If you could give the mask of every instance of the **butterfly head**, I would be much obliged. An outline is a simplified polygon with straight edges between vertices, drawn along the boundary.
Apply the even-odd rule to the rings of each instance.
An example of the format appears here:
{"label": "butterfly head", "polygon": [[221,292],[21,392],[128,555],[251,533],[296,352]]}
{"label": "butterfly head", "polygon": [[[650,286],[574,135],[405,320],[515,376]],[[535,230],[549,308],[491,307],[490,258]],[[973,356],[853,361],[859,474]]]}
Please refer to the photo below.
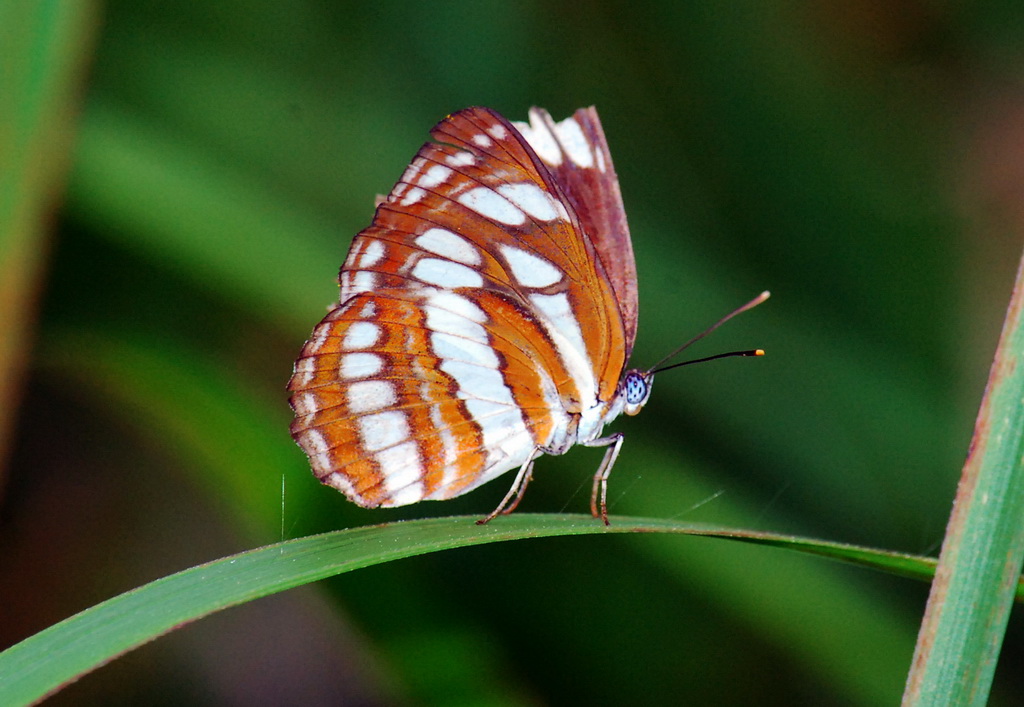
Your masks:
{"label": "butterfly head", "polygon": [[626,372],[620,384],[620,393],[623,397],[624,403],[623,412],[631,416],[636,415],[645,404],[650,396],[653,380],[653,371],[642,371],[633,369]]}

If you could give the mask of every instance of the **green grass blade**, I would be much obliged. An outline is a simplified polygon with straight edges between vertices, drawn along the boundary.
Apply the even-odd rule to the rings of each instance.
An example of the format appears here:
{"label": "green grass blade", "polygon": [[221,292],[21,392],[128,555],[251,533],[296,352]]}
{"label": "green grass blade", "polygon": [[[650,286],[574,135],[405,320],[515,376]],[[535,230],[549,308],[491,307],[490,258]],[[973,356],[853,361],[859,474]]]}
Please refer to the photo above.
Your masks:
{"label": "green grass blade", "polygon": [[438,518],[356,528],[288,541],[217,560],[161,579],[101,603],[31,637],[0,654],[0,705],[20,705],[34,702],[110,660],[184,624],[223,609],[333,575],[417,554],[523,538],[582,534],[659,532],[711,534],[722,528],[676,521],[617,518],[610,529],[586,516],[567,516],[516,514],[482,527],[475,524],[473,517]]}
{"label": "green grass blade", "polygon": [[928,560],[832,543],[669,520],[630,518],[616,518],[609,528],[581,515],[515,514],[483,527],[475,524],[473,517],[436,518],[356,528],[283,542],[210,562],[152,582],[92,607],[0,653],[0,704],[29,705],[99,666],[174,629],[202,617],[245,602],[348,571],[424,553],[518,539],[589,534],[636,533],[667,533],[724,537],[791,548],[883,569],[897,569],[903,574],[927,573]]}
{"label": "green grass blade", "polygon": [[[934,558],[835,542],[804,538],[790,535],[780,535],[755,531],[727,531],[706,533],[713,536],[734,539],[751,543],[790,549],[917,580],[930,581],[934,578],[937,562]],[[1016,602],[1024,602],[1024,576],[1018,576],[1013,597]],[[690,534],[699,535],[704,534],[696,531]]]}
{"label": "green grass blade", "polygon": [[1009,611],[1024,560],[1024,405],[1024,265],[1022,261],[976,426],[970,453],[962,475],[917,646],[904,697],[905,705],[981,705],[986,704],[1007,623]]}

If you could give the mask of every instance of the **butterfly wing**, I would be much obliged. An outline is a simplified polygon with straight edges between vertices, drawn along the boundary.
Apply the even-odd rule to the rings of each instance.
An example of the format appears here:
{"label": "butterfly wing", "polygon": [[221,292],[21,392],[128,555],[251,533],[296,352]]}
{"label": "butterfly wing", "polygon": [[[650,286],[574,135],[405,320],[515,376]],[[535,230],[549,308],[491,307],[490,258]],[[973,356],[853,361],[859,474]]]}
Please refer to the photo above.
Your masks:
{"label": "butterfly wing", "polygon": [[315,329],[298,360],[289,386],[296,415],[291,430],[319,477],[363,506],[396,505],[455,496],[525,462],[538,447],[559,451],[573,440],[581,410],[612,399],[625,361],[625,330],[614,290],[569,194],[517,130],[493,111],[473,107],[447,117],[431,131],[437,142],[425,143],[388,197],[379,205],[372,225],[355,238],[340,275],[340,302]]}
{"label": "butterfly wing", "polygon": [[544,109],[533,107],[529,112],[529,123],[512,122],[528,141],[559,184],[578,217],[583,230],[595,247],[597,257],[612,286],[625,330],[626,347],[625,356],[628,361],[635,340],[638,312],[637,274],[627,221],[619,184],[605,136],[595,108],[591,107],[577,110],[573,116],[556,123]]}

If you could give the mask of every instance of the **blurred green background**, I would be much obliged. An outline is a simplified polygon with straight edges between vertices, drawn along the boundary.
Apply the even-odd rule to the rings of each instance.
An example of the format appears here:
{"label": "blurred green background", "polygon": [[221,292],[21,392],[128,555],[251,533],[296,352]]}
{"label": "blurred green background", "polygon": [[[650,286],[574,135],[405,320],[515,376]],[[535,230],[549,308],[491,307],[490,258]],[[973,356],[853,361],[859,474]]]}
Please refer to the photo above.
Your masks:
{"label": "blurred green background", "polygon": [[[437,120],[468,105],[488,105],[514,121],[538,104],[560,119],[582,105],[597,105],[619,174],[638,260],[641,322],[633,364],[648,364],[764,288],[774,297],[702,342],[692,355],[762,346],[765,359],[718,362],[663,374],[643,415],[614,423],[628,437],[609,485],[611,513],[685,518],[937,554],[1024,238],[1024,9],[1018,3],[860,0],[832,4],[755,0],[732,2],[445,3],[117,1],[98,8],[82,2],[67,31],[69,86],[54,120],[74,132],[42,143],[49,174],[35,241],[5,233],[3,314],[21,334],[0,405],[6,410],[0,529],[0,648],[114,594],[224,554],[300,535],[409,517],[488,512],[508,489],[504,479],[457,500],[390,511],[363,511],[316,482],[289,434],[285,384],[301,344],[337,292],[334,279],[352,236],[371,221],[374,195],[387,193]],[[442,553],[361,571],[216,615],[121,658],[58,694],[53,704],[655,704],[876,705],[899,700],[928,587],[781,551],[714,540],[653,537],[586,537],[513,543]],[[582,449],[540,461],[524,510],[586,512],[590,478],[603,452]],[[1022,705],[1024,625],[1013,616],[992,700]],[[28,49],[10,66],[32,76],[36,58]]]}

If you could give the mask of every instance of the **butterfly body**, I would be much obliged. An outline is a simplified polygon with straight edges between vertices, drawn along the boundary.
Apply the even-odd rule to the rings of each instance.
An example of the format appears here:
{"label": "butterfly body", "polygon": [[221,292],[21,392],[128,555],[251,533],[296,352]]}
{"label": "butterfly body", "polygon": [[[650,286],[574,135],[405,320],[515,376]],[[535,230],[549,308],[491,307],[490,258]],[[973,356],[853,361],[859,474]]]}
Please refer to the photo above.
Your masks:
{"label": "butterfly body", "polygon": [[294,412],[292,435],[308,455],[315,475],[364,507],[393,506],[458,496],[510,470],[519,469],[514,485],[498,510],[512,510],[530,478],[533,460],[542,453],[561,454],[577,444],[609,448],[595,479],[592,511],[607,520],[604,499],[606,478],[621,444],[621,435],[602,436],[604,426],[621,413],[635,414],[650,395],[651,373],[624,369],[635,339],[637,306],[635,265],[618,184],[596,110],[584,108],[557,124],[541,109],[531,109],[529,123],[511,123],[487,108],[469,108],[439,122],[389,195],[379,205],[372,224],[355,238],[340,274],[340,301],[314,330],[299,358],[289,385]]}

